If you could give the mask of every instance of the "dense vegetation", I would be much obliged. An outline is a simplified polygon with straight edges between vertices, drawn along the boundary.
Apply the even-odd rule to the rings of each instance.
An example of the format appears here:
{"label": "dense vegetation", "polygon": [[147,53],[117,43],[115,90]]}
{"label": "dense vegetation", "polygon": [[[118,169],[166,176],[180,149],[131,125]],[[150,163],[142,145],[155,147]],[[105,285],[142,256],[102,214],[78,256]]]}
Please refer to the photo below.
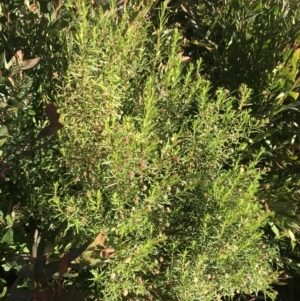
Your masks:
{"label": "dense vegetation", "polygon": [[1,57],[0,98],[1,121],[0,134],[0,232],[0,295],[5,300],[177,300],[242,300],[275,299],[278,285],[287,285],[290,295],[285,299],[284,290],[280,290],[276,300],[294,300],[293,280],[300,276],[299,161],[299,114],[300,4],[293,0],[242,0],[220,1],[216,0],[122,1],[55,0],[25,1],[0,1],[0,53]]}

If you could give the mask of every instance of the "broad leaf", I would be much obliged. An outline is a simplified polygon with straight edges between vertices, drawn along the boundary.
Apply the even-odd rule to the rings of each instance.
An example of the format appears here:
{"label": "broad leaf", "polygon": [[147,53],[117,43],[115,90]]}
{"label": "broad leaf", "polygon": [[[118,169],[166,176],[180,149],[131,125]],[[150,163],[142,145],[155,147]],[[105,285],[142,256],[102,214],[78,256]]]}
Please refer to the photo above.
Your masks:
{"label": "broad leaf", "polygon": [[10,244],[13,238],[13,231],[10,227],[1,239],[0,243],[3,243]]}

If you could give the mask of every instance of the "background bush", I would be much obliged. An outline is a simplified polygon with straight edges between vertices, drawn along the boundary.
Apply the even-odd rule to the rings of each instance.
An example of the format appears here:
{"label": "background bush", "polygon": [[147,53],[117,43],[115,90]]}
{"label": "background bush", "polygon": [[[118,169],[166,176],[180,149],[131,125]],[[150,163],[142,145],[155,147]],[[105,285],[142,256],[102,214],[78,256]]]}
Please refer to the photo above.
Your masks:
{"label": "background bush", "polygon": [[[46,1],[26,2],[6,1],[1,4],[1,52],[7,62],[21,48],[26,58],[41,57],[39,64],[19,74],[2,66],[1,88],[1,134],[6,127],[10,136],[2,148],[1,173],[9,166],[23,166],[18,169],[12,168],[1,187],[1,208],[4,214],[2,243],[7,240],[7,228],[30,233],[9,240],[10,250],[29,252],[24,248],[36,228],[44,228],[47,223],[68,225],[56,255],[104,230],[107,234],[106,245],[114,251],[109,255],[102,251],[93,260],[94,268],[81,271],[79,287],[90,292],[90,298],[108,297],[118,299],[133,299],[141,296],[154,299],[183,299],[200,298],[210,300],[221,296],[262,290],[271,296],[268,285],[276,280],[275,269],[282,269],[285,278],[292,275],[289,269],[299,272],[298,235],[299,230],[298,203],[298,60],[299,4],[295,1],[268,0],[264,1],[173,1],[137,1],[112,3],[101,1]],[[65,126],[58,139],[54,136],[49,140],[48,145],[23,157],[31,140],[48,122],[44,112],[45,104],[53,101],[60,107],[61,121]],[[12,264],[7,269],[18,270],[20,265]],[[1,262],[7,268],[7,252]],[[18,238],[22,242],[16,247]]]}
{"label": "background bush", "polygon": [[[57,144],[53,141],[48,141],[48,148],[32,150],[33,139],[46,124],[47,118],[44,112],[47,103],[52,102],[55,91],[56,75],[62,73],[67,63],[63,53],[63,48],[57,33],[60,28],[57,24],[62,19],[66,21],[62,15],[66,11],[59,3],[51,2],[47,3],[40,1],[35,4],[25,3],[18,1],[6,1],[1,4],[1,37],[0,52],[2,56],[1,99],[1,123],[7,127],[10,138],[2,148],[3,159],[1,168],[6,174],[6,183],[2,188],[1,198],[5,211],[13,206],[17,205],[30,211],[26,214],[34,213],[36,219],[43,210],[44,195],[53,190],[53,181],[58,181],[62,168],[57,160]],[[35,58],[40,58],[38,64],[33,68],[19,70],[16,66],[6,67],[3,61],[10,62],[21,49],[24,56],[23,60]],[[20,57],[14,64],[20,64]],[[6,170],[13,167],[10,173]]]}
{"label": "background bush", "polygon": [[201,1],[174,1],[169,2],[169,12],[171,16],[169,26],[176,24],[181,27],[185,39],[183,44],[185,55],[189,55],[192,60],[203,59],[202,67],[205,75],[212,83],[212,94],[221,85],[233,93],[239,90],[240,85],[245,84],[253,90],[250,103],[252,116],[261,121],[264,126],[260,131],[252,134],[252,144],[248,147],[249,152],[244,154],[245,162],[262,147],[266,148],[263,165],[269,170],[261,182],[261,199],[264,199],[266,210],[270,210],[275,213],[269,232],[271,241],[279,244],[283,262],[298,273],[299,253],[298,239],[299,231],[299,191],[298,154],[299,134],[298,128],[299,110],[299,74],[299,3],[295,1],[268,0],[264,1]]}
{"label": "background bush", "polygon": [[1,71],[0,84],[1,106],[0,110],[1,118],[1,147],[0,151],[1,193],[0,199],[1,221],[1,268],[0,272],[1,284],[1,298],[5,295],[8,287],[12,285],[16,277],[17,272],[22,266],[23,262],[11,258],[26,253],[26,255],[31,252],[32,242],[36,227],[42,227],[50,221],[58,223],[47,209],[47,194],[52,193],[54,182],[59,181],[64,172],[58,157],[57,139],[55,136],[37,141],[37,135],[49,122],[44,111],[47,103],[53,100],[55,93],[55,84],[58,80],[56,75],[62,74],[67,63],[63,54],[63,48],[58,36],[59,20],[67,20],[67,15],[55,14],[62,11],[66,12],[63,6],[59,6],[59,1],[46,3],[42,1],[32,3],[21,1],[2,1],[0,5],[1,23],[0,35]]}

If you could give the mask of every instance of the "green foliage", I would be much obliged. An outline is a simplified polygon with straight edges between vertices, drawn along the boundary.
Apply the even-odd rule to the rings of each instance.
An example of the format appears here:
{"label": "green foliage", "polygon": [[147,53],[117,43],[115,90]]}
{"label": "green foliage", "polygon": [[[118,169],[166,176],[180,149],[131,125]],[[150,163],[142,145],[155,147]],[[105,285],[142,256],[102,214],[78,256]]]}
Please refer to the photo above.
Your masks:
{"label": "green foliage", "polygon": [[105,265],[92,270],[92,287],[89,293],[96,298],[111,298],[115,300],[127,300],[139,298],[169,300],[220,299],[222,295],[232,296],[237,290],[247,293],[262,291],[267,295],[274,296],[268,285],[276,279],[276,272],[272,270],[272,262],[278,252],[267,243],[260,229],[268,223],[270,215],[264,211],[255,197],[263,172],[256,167],[263,153],[260,149],[244,167],[240,168],[240,157],[249,146],[248,137],[263,127],[252,117],[248,108],[251,91],[246,87],[241,88],[239,98],[228,94],[226,90],[220,88],[213,97],[210,93],[211,85],[202,75],[201,61],[185,66],[180,47],[182,36],[176,27],[167,29],[166,4],[160,8],[156,27],[152,27],[149,14],[149,5],[137,7],[128,5],[121,15],[114,15],[113,6],[109,14],[99,8],[92,14],[83,1],[77,1],[77,22],[72,29],[65,32],[65,43],[68,48],[69,68],[60,89],[61,118],[66,130],[60,133],[61,141],[60,150],[74,184],[79,186],[75,196],[68,186],[55,185],[55,193],[49,204],[59,219],[64,220],[83,237],[106,231],[109,245],[116,251],[115,257],[110,259]]}
{"label": "green foliage", "polygon": [[[31,115],[32,111],[27,105],[30,97],[28,94],[30,87],[26,86],[26,83],[31,82],[31,79],[22,73],[22,71],[32,68],[39,62],[39,58],[36,58],[23,61],[23,53],[19,50],[11,60],[7,63],[4,55],[4,66],[7,76],[3,77],[7,83],[6,87],[8,91],[8,97],[3,96],[2,103],[2,108],[1,112],[3,117],[3,122],[10,125],[10,136],[14,136],[14,140],[8,140],[9,135],[7,126],[3,125],[1,127],[1,138],[0,142],[1,146],[1,155],[6,161],[2,160],[1,173],[1,181],[4,181],[6,175],[26,164],[26,161],[32,162],[32,160],[23,160],[29,156],[31,156],[34,151],[40,150],[51,143],[51,139],[43,143],[39,143],[42,138],[47,138],[53,136],[57,131],[63,127],[59,120],[59,115],[55,106],[53,103],[47,105],[45,112],[50,122],[50,124],[41,129],[36,138],[33,137],[33,131],[29,132],[29,136],[16,122],[24,121],[25,124],[29,120],[25,118]],[[18,114],[19,110],[22,110],[29,114]],[[22,141],[25,134],[27,134],[26,141]],[[15,111],[14,115],[10,112]],[[20,149],[20,145],[22,145],[22,149]]]}
{"label": "green foliage", "polygon": [[246,83],[254,89],[255,96],[266,89],[273,77],[272,71],[281,63],[287,47],[297,42],[299,35],[299,28],[300,24],[297,17],[299,13],[299,4],[295,1],[286,2],[279,0],[251,1],[234,0],[227,4],[222,1],[213,1],[207,0],[200,4],[195,0],[179,1],[170,1],[170,11],[174,14],[183,14],[185,18],[180,20],[187,36],[191,45],[195,45],[205,59],[206,72],[214,84],[225,85],[236,90],[241,83]]}
{"label": "green foliage", "polygon": [[299,263],[299,255],[295,256],[294,247],[298,248],[300,223],[298,210],[299,204],[298,192],[299,188],[299,146],[298,122],[299,106],[299,23],[300,7],[298,1],[269,0],[261,1],[249,1],[235,0],[227,2],[206,0],[201,2],[192,0],[182,1],[173,0],[169,2],[169,12],[172,16],[169,26],[176,24],[182,28],[185,39],[183,44],[185,51],[192,59],[197,60],[200,56],[203,60],[202,67],[207,78],[211,80],[214,92],[220,85],[232,91],[237,91],[241,85],[245,84],[253,90],[251,102],[252,116],[261,121],[264,126],[259,132],[253,133],[251,138],[253,143],[244,154],[244,159],[251,158],[262,146],[267,150],[261,163],[267,168],[268,172],[261,182],[262,186],[260,198],[264,200],[266,208],[275,213],[271,228],[270,243],[274,243],[272,236],[280,247],[283,261],[295,268]]}
{"label": "green foliage", "polygon": [[[10,260],[11,256],[26,252],[30,236],[25,230],[32,224],[41,224],[49,222],[47,218],[40,219],[43,215],[47,216],[46,191],[51,192],[53,184],[54,171],[61,172],[61,166],[55,160],[57,156],[57,140],[54,134],[63,127],[58,121],[59,116],[53,103],[46,106],[46,102],[54,98],[54,84],[58,75],[62,73],[66,62],[63,58],[63,50],[57,34],[62,28],[57,25],[64,7],[53,2],[45,8],[45,1],[39,1],[32,5],[27,1],[2,1],[0,5],[0,18],[1,22],[0,37],[0,54],[1,58],[0,67],[0,112],[1,116],[0,139],[0,186],[0,206],[4,216],[13,218],[13,225],[6,225],[1,237],[1,285],[5,287],[5,280],[10,280],[21,265]],[[58,26],[56,32],[52,31]]]}
{"label": "green foliage", "polygon": [[[87,293],[87,299],[134,300],[138,298],[159,300],[211,300],[235,294],[253,299],[258,292],[274,297],[270,284],[277,282],[276,268],[289,266],[299,272],[299,267],[298,164],[299,49],[298,45],[299,19],[299,3],[278,0],[250,1],[153,1],[50,1],[39,0],[33,3],[26,1],[2,1],[0,5],[1,103],[0,150],[1,210],[1,266],[12,274],[32,268],[37,273],[52,265],[55,269],[44,273],[50,283],[43,283],[45,295],[50,300],[58,298],[62,289],[69,290],[75,283]],[[52,278],[67,257],[62,257],[75,242],[72,237],[76,231],[76,244],[83,258],[60,267],[64,273],[67,265],[92,266],[81,271],[77,282],[72,277],[62,282]],[[6,287],[10,287],[11,299],[28,285],[30,293],[34,284],[34,273],[27,279],[19,278],[13,286],[1,279],[2,296],[7,295]],[[43,251],[37,255],[32,252],[31,264],[24,266],[24,253],[28,257],[33,235],[42,229],[42,236],[50,230],[52,236],[34,247]],[[40,286],[35,282],[37,300],[42,300]],[[90,242],[90,236],[97,236],[96,240],[83,252]],[[6,272],[1,271],[0,278],[8,279]],[[64,231],[53,225],[64,225]],[[53,103],[58,104],[62,117]]]}
{"label": "green foliage", "polygon": [[[18,205],[29,211],[28,215],[35,214],[37,219],[41,216],[43,210],[47,210],[45,193],[52,191],[53,182],[57,180],[59,173],[63,173],[63,167],[58,162],[57,140],[51,135],[61,128],[58,122],[51,122],[47,127],[47,111],[44,115],[44,109],[49,100],[53,100],[55,93],[54,84],[58,81],[67,63],[63,55],[63,48],[58,36],[59,31],[68,24],[68,12],[60,1],[36,1],[33,5],[27,1],[3,1],[0,5],[1,28],[0,32],[1,74],[0,78],[1,108],[1,147],[1,181],[7,180],[1,188],[1,208],[8,215],[13,206]],[[54,171],[59,172],[56,176]]]}
{"label": "green foliage", "polygon": [[[0,242],[2,250],[1,255],[4,256],[1,260],[5,271],[13,269],[17,270],[18,274],[14,282],[9,288],[9,294],[4,282],[1,282],[1,297],[7,296],[6,300],[39,300],[41,301],[50,300],[54,301],[59,300],[84,300],[85,296],[83,292],[76,292],[73,279],[78,277],[78,270],[90,265],[89,261],[77,259],[83,254],[89,253],[90,258],[100,244],[103,247],[104,240],[101,232],[95,240],[89,240],[77,248],[69,249],[75,242],[70,242],[67,247],[62,250],[61,238],[67,234],[63,226],[55,226],[51,224],[39,231],[36,227],[31,234],[25,232],[21,233],[22,227],[18,227],[17,231],[13,231],[14,221],[13,217],[9,215],[5,216],[5,222],[1,211],[1,219],[2,229],[6,228]],[[60,251],[64,251],[65,254],[59,259]],[[22,236],[26,237],[26,243],[19,243],[25,240]],[[13,246],[12,243],[14,238],[15,242]],[[28,244],[31,240],[32,245]]]}
{"label": "green foliage", "polygon": [[[0,220],[2,227],[1,232],[2,236],[0,241],[1,257],[2,266],[5,271],[9,271],[13,268],[20,268],[21,263],[17,262],[15,255],[23,251],[28,252],[27,245],[29,241],[28,235],[26,235],[22,223],[27,223],[26,212],[26,207],[20,208],[20,206],[13,206],[12,211],[11,208],[12,202],[8,202],[1,205],[12,214],[7,214],[5,218],[6,222],[4,222],[2,210],[0,213]],[[62,126],[58,120],[59,116],[56,112],[56,108],[53,104],[49,104],[46,108],[45,111],[50,121],[50,124],[44,127],[40,132],[37,137],[29,140],[27,145],[17,155],[14,151],[14,156],[8,158],[6,162],[2,162],[1,171],[1,182],[5,182],[6,178],[28,164],[31,160],[27,158],[29,154],[35,151],[44,149],[48,145],[51,143],[51,138],[42,144],[41,139],[53,136]],[[12,151],[12,143],[5,144],[8,133],[6,126],[2,126],[2,133],[5,138],[3,138],[3,144],[1,147],[1,151],[4,158],[7,158],[8,152]],[[5,296],[7,288],[5,285],[5,279],[1,278],[1,288],[3,289],[1,296]],[[13,226],[18,230],[13,232]],[[22,254],[20,258],[22,259]]]}

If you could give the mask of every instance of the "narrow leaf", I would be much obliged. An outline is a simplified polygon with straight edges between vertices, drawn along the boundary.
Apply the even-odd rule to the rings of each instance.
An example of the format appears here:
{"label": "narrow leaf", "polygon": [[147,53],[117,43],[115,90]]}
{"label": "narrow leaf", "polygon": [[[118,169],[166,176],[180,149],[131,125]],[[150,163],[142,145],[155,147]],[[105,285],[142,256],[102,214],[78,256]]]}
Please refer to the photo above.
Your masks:
{"label": "narrow leaf", "polygon": [[271,228],[274,233],[277,239],[278,237],[279,239],[280,235],[279,230],[278,229],[274,223],[270,223]]}
{"label": "narrow leaf", "polygon": [[272,135],[278,130],[276,129],[270,129],[264,132],[259,133],[253,140],[254,144],[255,143]]}
{"label": "narrow leaf", "polygon": [[48,263],[45,267],[44,271],[47,277],[52,277],[55,273],[59,271],[60,263],[59,261],[55,261]]}
{"label": "narrow leaf", "polygon": [[45,251],[46,242],[46,238],[48,234],[48,231],[50,224],[49,222],[48,224],[43,230],[41,234],[39,243],[37,249],[37,253],[38,257],[40,255],[46,254]]}
{"label": "narrow leaf", "polygon": [[27,70],[33,68],[40,60],[40,59],[38,56],[37,58],[31,59],[26,60],[22,62],[20,70]]}
{"label": "narrow leaf", "polygon": [[291,240],[296,241],[296,239],[294,234],[289,228],[288,233],[288,234],[291,239]]}
{"label": "narrow leaf", "polygon": [[66,272],[68,268],[68,258],[67,254],[65,254],[60,261],[59,279],[61,279]]}
{"label": "narrow leaf", "polygon": [[283,105],[277,112],[276,114],[278,114],[280,112],[290,109],[294,110],[298,110],[297,107],[300,106],[300,101],[295,101],[287,105]]}
{"label": "narrow leaf", "polygon": [[37,256],[36,262],[34,268],[34,276],[36,281],[38,281],[41,274],[42,273],[46,263],[46,256],[44,254]]}
{"label": "narrow leaf", "polygon": [[32,279],[34,275],[34,266],[32,264],[28,264],[28,265],[23,266],[19,271],[18,275],[23,278],[28,278]]}
{"label": "narrow leaf", "polygon": [[297,49],[294,53],[292,59],[292,63],[293,69],[294,71],[298,71],[297,69],[298,63],[300,56],[300,49]]}
{"label": "narrow leaf", "polygon": [[285,282],[273,282],[273,284],[283,286],[287,285],[287,283]]}
{"label": "narrow leaf", "polygon": [[71,262],[81,255],[93,241],[94,240],[90,240],[88,241],[81,246],[77,248],[72,250],[67,254],[68,258],[68,262],[70,263]]}
{"label": "narrow leaf", "polygon": [[63,125],[60,123],[58,122],[54,124],[51,124],[42,129],[39,133],[37,137],[38,140],[49,137],[57,133],[58,131],[59,130],[63,128]]}

